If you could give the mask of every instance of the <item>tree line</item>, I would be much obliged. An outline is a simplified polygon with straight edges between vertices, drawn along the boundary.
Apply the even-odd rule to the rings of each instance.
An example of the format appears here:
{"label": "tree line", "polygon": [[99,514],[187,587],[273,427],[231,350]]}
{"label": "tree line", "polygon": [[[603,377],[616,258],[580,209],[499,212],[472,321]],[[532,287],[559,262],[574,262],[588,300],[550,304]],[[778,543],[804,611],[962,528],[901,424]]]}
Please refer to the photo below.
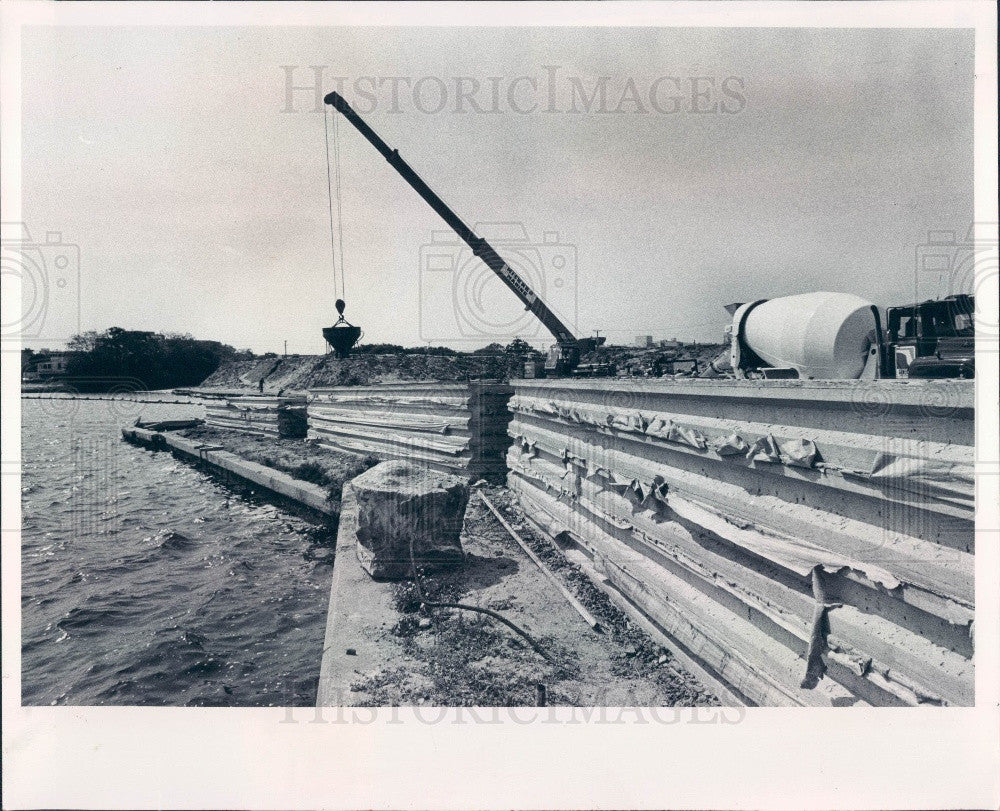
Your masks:
{"label": "tree line", "polygon": [[68,342],[68,348],[75,353],[68,361],[67,375],[78,389],[108,389],[127,381],[128,386],[150,390],[198,385],[224,362],[239,357],[251,357],[249,350],[241,351],[217,341],[199,340],[187,334],[165,334],[112,327],[102,332],[90,331],[75,336]]}

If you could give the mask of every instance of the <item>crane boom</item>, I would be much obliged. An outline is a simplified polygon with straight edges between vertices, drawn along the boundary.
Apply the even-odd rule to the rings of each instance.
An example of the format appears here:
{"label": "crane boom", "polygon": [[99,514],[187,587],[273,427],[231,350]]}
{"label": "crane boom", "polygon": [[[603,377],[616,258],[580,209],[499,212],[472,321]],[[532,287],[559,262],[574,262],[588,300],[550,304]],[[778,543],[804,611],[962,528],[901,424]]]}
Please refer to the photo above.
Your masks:
{"label": "crane boom", "polygon": [[578,340],[559,318],[485,239],[476,235],[455,213],[422,179],[398,153],[384,142],[337,92],[332,92],[324,97],[324,101],[342,114],[388,162],[469,247],[474,255],[482,260],[555,337],[565,356],[564,363],[572,367],[578,362],[580,352],[597,345],[594,339]]}

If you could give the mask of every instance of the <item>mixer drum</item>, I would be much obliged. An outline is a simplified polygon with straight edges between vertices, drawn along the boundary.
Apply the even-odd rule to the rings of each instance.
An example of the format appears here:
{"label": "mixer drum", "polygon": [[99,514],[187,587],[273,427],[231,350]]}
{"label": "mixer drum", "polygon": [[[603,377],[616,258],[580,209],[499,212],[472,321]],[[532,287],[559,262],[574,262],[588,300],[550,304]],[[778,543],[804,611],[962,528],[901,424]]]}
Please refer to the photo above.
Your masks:
{"label": "mixer drum", "polygon": [[876,317],[871,303],[855,295],[829,292],[816,292],[768,300],[754,306],[745,317],[742,332],[744,344],[772,367],[796,369],[801,378],[824,379],[856,379],[861,376],[877,327]]}

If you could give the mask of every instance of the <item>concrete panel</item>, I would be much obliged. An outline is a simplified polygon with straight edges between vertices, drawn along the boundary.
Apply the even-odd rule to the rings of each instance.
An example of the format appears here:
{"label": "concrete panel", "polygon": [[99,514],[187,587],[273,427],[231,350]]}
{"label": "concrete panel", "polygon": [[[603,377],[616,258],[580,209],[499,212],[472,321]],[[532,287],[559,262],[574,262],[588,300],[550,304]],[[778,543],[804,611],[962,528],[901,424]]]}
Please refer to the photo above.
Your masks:
{"label": "concrete panel", "polygon": [[288,396],[246,395],[206,400],[206,424],[215,428],[253,434],[278,437],[287,435],[283,428],[284,422],[281,418],[282,412],[288,410],[297,411],[304,417],[307,398],[303,395]]}
{"label": "concrete panel", "polygon": [[382,459],[403,459],[471,478],[502,478],[506,471],[505,453],[510,441],[507,431],[510,414],[506,406],[513,389],[509,385],[491,382],[423,382],[321,388],[310,390],[308,407],[309,439],[334,450],[374,455]]}
{"label": "concrete panel", "polygon": [[[537,527],[582,552],[605,585],[617,590],[636,615],[662,631],[675,646],[746,703],[785,705],[973,705],[972,649],[974,525],[972,384],[960,381],[850,383],[813,381],[515,380],[507,479]],[[804,687],[808,651],[821,650],[826,675],[811,687]]]}

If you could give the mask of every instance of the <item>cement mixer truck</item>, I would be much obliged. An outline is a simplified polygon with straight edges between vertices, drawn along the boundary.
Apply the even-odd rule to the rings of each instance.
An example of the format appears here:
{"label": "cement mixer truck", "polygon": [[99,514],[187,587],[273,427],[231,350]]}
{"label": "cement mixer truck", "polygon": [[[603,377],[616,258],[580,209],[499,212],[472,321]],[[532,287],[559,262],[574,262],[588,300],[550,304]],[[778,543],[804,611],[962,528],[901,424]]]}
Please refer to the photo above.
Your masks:
{"label": "cement mixer truck", "polygon": [[940,300],[887,308],[884,321],[877,306],[855,295],[842,293],[817,292],[729,305],[732,321],[726,330],[730,350],[711,365],[715,372],[731,371],[738,378],[864,379],[899,378],[974,378],[974,299],[967,295],[952,295]]}

